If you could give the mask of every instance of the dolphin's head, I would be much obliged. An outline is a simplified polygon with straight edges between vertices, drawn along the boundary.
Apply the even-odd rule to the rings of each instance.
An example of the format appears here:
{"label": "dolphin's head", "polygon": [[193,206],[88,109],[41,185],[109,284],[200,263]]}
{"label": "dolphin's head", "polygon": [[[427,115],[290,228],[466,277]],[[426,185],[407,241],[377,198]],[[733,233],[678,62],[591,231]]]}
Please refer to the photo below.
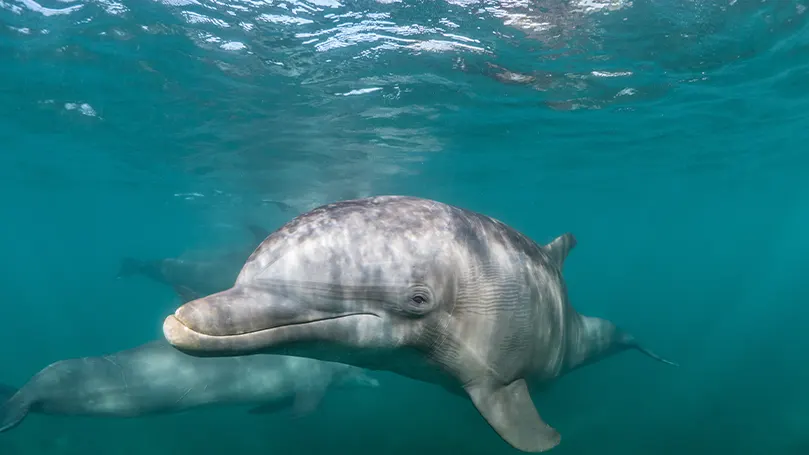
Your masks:
{"label": "dolphin's head", "polygon": [[293,278],[273,277],[259,278],[184,304],[164,321],[164,333],[167,340],[177,348],[192,355],[205,356],[225,356],[261,353],[290,354],[367,366],[356,358],[359,354],[375,363],[391,351],[404,348],[426,349],[433,342],[440,325],[450,312],[455,288],[450,275],[429,273],[432,269],[422,262],[407,272],[392,274],[387,266],[363,263],[354,275],[343,270],[331,279],[313,271],[307,274],[304,267],[295,271],[295,264],[304,263],[311,265],[310,259],[296,255],[276,263],[282,273],[293,271]]}
{"label": "dolphin's head", "polygon": [[191,355],[204,356],[228,356],[267,353],[297,355],[397,372],[412,369],[412,365],[401,365],[405,357],[414,359],[420,356],[390,355],[395,351],[429,351],[440,345],[452,315],[458,292],[457,259],[462,255],[454,239],[456,233],[437,224],[436,215],[419,203],[414,202],[382,210],[372,206],[345,206],[340,210],[316,210],[295,219],[266,239],[247,261],[232,288],[184,304],[164,321],[164,336],[175,347]]}

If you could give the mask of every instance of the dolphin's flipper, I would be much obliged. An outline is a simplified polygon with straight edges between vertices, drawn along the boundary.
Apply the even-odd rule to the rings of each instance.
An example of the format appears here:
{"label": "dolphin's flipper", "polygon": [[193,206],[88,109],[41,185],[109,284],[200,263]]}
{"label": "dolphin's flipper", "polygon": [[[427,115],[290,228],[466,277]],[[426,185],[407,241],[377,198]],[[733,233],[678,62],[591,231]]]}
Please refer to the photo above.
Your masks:
{"label": "dolphin's flipper", "polygon": [[538,413],[529,393],[525,379],[519,379],[505,386],[489,382],[480,383],[465,387],[471,399],[480,413],[502,438],[515,447],[524,452],[543,452],[551,449],[558,445],[561,439],[560,435],[555,429],[544,422]]}
{"label": "dolphin's flipper", "polygon": [[560,270],[562,270],[564,261],[571,250],[576,246],[577,242],[574,236],[570,233],[565,233],[543,247],[542,248],[554,264]]}
{"label": "dolphin's flipper", "polygon": [[203,295],[193,290],[188,287],[183,285],[176,284],[172,286],[176,294],[179,296],[183,303],[186,303],[203,297]]}
{"label": "dolphin's flipper", "polygon": [[10,430],[17,426],[25,418],[29,411],[30,404],[24,400],[20,393],[17,393],[17,389],[4,385],[0,385],[0,433]]}
{"label": "dolphin's flipper", "polygon": [[307,415],[317,409],[325,394],[326,388],[315,387],[315,388],[299,392],[292,397],[286,397],[259,405],[250,409],[247,413],[256,415],[261,414],[270,414],[288,410],[294,418],[299,418]]}
{"label": "dolphin's flipper", "polygon": [[246,227],[251,233],[257,243],[263,242],[270,234],[270,232],[263,228],[257,225],[251,224]]}

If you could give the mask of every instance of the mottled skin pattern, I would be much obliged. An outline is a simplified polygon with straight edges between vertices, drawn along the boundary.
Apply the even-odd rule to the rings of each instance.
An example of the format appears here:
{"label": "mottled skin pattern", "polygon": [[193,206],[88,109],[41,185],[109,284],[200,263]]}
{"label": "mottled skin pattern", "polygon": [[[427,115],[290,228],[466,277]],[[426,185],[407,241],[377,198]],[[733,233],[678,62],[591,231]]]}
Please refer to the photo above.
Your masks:
{"label": "mottled skin pattern", "polygon": [[175,349],[163,339],[106,356],[78,358],[55,362],[38,373],[5,403],[0,403],[0,432],[13,428],[30,412],[57,415],[131,417],[178,412],[209,405],[240,404],[254,404],[272,409],[275,404],[291,404],[298,412],[312,411],[330,387],[376,387],[379,383],[356,367],[300,357],[262,355],[245,357],[203,358],[190,356]]}
{"label": "mottled skin pattern", "polygon": [[627,348],[642,348],[608,321],[579,315],[569,303],[562,273],[562,263],[576,241],[569,233],[542,247],[517,231],[490,217],[430,200],[399,196],[384,196],[329,204],[297,217],[265,239],[246,262],[233,288],[185,304],[164,322],[164,335],[177,348],[197,356],[233,356],[264,352],[285,353],[386,370],[468,394],[484,418],[508,443],[523,451],[540,452],[558,445],[560,434],[540,419],[527,388],[550,381],[580,366]]}

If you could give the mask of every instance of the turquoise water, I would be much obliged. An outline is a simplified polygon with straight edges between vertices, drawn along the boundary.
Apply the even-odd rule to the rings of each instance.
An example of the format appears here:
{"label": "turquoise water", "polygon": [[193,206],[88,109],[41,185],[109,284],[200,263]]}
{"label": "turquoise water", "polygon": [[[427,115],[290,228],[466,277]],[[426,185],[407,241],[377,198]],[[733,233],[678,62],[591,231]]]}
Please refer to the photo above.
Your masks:
{"label": "turquoise water", "polygon": [[[802,275],[809,265],[809,162],[806,158],[809,42],[805,1],[507,1],[169,0],[144,2],[103,0],[0,0],[0,177],[4,197],[0,241],[3,298],[0,307],[0,382],[19,386],[51,361],[123,350],[162,336],[161,321],[181,303],[171,288],[142,277],[118,278],[122,257],[163,258],[252,246],[247,224],[275,229],[298,213],[325,202],[379,194],[406,194],[437,199],[500,218],[543,244],[569,230],[579,242],[564,266],[572,304],[583,313],[609,318],[631,331],[651,348],[683,365],[675,370],[628,352],[571,374],[534,398],[544,418],[563,434],[558,454],[806,454],[809,449],[809,369],[805,365],[808,288]],[[432,386],[381,373],[382,388],[329,393],[319,411],[297,420],[281,415],[250,415],[238,407],[134,419],[100,419],[31,415],[15,430],[0,435],[0,454],[27,454],[414,453],[514,454],[468,403]]]}

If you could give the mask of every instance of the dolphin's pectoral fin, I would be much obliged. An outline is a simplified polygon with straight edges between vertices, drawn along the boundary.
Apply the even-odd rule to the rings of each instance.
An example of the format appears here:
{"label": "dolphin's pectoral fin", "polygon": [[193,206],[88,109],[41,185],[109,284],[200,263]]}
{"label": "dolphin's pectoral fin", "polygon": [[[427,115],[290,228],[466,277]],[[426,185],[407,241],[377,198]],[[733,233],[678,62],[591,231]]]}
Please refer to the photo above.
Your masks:
{"label": "dolphin's pectoral fin", "polygon": [[307,415],[317,409],[326,391],[325,388],[317,387],[301,391],[293,396],[288,396],[256,406],[247,411],[248,413],[256,415],[261,414],[269,414],[284,411],[288,411],[293,418],[299,418]]}
{"label": "dolphin's pectoral fin", "polygon": [[562,270],[564,262],[570,251],[575,247],[577,242],[574,236],[570,233],[565,233],[543,247],[542,248],[554,264],[560,270]]}
{"label": "dolphin's pectoral fin", "polygon": [[203,297],[204,296],[195,291],[183,285],[176,284],[172,286],[175,292],[180,298],[183,303],[186,303]]}
{"label": "dolphin's pectoral fin", "polygon": [[557,431],[542,420],[535,407],[524,379],[519,379],[507,385],[502,385],[489,382],[467,386],[466,389],[478,411],[504,440],[519,450],[526,452],[543,452],[553,448],[559,444],[561,437]]}

